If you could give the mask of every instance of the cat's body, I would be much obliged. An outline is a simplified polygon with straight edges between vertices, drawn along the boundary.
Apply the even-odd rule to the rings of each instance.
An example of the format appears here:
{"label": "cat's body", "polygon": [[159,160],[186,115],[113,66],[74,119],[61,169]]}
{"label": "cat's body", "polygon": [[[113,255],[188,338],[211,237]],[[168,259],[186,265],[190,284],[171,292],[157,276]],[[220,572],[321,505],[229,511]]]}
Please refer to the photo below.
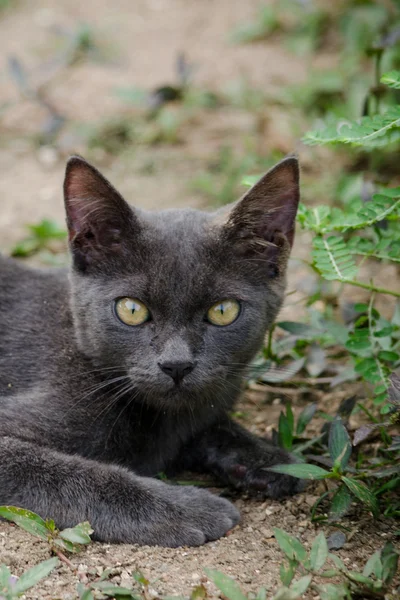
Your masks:
{"label": "cat's body", "polygon": [[[259,490],[275,497],[296,491],[296,480],[262,470],[272,464],[291,461],[291,456],[244,431],[227,416],[238,396],[245,368],[262,344],[264,335],[280,308],[285,284],[285,268],[292,240],[298,197],[296,160],[287,158],[227,215],[184,210],[150,214],[131,210],[105,179],[80,158],[70,160],[65,185],[66,208],[74,263],[72,274],[59,270],[31,270],[12,260],[0,257],[0,494],[0,504],[19,505],[55,519],[60,527],[89,519],[99,540],[171,545],[197,544],[220,537],[239,520],[237,511],[230,503],[203,490],[168,485],[148,477],[185,468],[212,472],[234,487]],[[144,322],[132,326],[121,320],[117,300],[130,301],[139,299],[127,317],[147,311]],[[217,326],[204,318],[216,303],[221,313],[229,309],[239,312],[229,325]]]}

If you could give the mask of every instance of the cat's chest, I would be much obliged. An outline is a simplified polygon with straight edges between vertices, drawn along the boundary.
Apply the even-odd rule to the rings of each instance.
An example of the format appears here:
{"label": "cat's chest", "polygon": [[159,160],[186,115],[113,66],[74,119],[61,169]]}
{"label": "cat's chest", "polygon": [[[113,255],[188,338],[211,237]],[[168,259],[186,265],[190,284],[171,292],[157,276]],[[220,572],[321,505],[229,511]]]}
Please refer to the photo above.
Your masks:
{"label": "cat's chest", "polygon": [[110,398],[104,397],[100,400],[86,398],[80,402],[72,401],[69,409],[64,405],[65,417],[63,421],[69,435],[63,439],[69,448],[60,448],[70,453],[77,453],[91,459],[123,465],[142,475],[155,475],[168,467],[178,458],[184,444],[189,439],[193,427],[186,415],[172,414],[147,406],[139,401],[130,402],[128,398],[122,398],[113,404],[111,393]]}
{"label": "cat's chest", "polygon": [[148,411],[144,418],[142,410],[138,407],[134,412],[134,416],[120,425],[120,429],[115,438],[109,438],[109,444],[107,449],[111,455],[115,453],[117,461],[131,467],[138,473],[144,475],[155,475],[164,470],[178,458],[183,445],[189,437],[189,431],[187,423],[175,423],[171,416],[163,414],[158,415]]}

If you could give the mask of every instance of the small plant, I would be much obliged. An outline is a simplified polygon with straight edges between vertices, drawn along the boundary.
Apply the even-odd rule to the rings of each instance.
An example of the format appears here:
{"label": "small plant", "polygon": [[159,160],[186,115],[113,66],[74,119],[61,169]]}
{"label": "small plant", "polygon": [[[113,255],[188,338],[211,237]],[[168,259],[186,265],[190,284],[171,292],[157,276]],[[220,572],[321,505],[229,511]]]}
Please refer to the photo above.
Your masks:
{"label": "small plant", "polygon": [[11,521],[29,533],[48,543],[50,551],[56,554],[68,564],[68,561],[62,553],[64,551],[75,553],[80,551],[82,546],[91,543],[90,535],[93,531],[88,522],[81,523],[72,528],[68,528],[60,531],[56,527],[52,519],[43,520],[40,516],[33,512],[28,510],[11,506],[0,506],[0,517]]}
{"label": "small plant", "polygon": [[53,243],[66,239],[67,233],[65,229],[59,227],[59,225],[53,221],[46,219],[44,219],[37,224],[28,225],[27,228],[30,233],[27,237],[18,242],[12,249],[11,252],[12,256],[19,257],[25,257],[43,250],[47,250],[51,248]]}
{"label": "small plant", "polygon": [[[400,105],[396,104],[387,108],[380,114],[375,114],[371,116],[363,116],[358,121],[336,122],[321,130],[307,133],[304,138],[304,142],[311,145],[319,144],[348,144],[354,147],[361,147],[370,149],[377,148],[381,148],[394,143],[400,140]],[[392,89],[399,89],[400,83],[400,71],[391,71],[381,77],[380,82]]]}
{"label": "small plant", "polygon": [[350,437],[340,418],[336,418],[331,424],[329,436],[329,458],[326,462],[332,466],[329,471],[317,465],[307,464],[276,465],[268,468],[270,471],[289,474],[304,479],[320,479],[336,481],[339,485],[327,494],[331,497],[330,520],[337,520],[347,513],[354,497],[364,504],[372,513],[376,517],[379,513],[379,509],[377,499],[367,486],[357,476],[364,477],[365,469],[359,469],[350,468],[348,464],[352,452]]}
{"label": "small plant", "polygon": [[22,574],[19,578],[12,575],[8,567],[0,564],[0,600],[11,600],[19,597],[45,577],[62,561],[74,570],[73,566],[63,551],[75,553],[80,551],[83,546],[91,542],[90,535],[93,531],[87,522],[78,524],[77,526],[60,531],[56,527],[54,521],[50,519],[44,520],[38,515],[28,510],[11,506],[0,506],[0,517],[9,520],[34,536],[48,543],[50,551],[58,556],[40,563]]}
{"label": "small plant", "polygon": [[12,600],[21,596],[28,590],[34,586],[40,581],[49,575],[52,570],[59,564],[59,558],[51,558],[36,565],[22,574],[19,578],[12,575],[8,567],[4,565],[0,565],[0,600]]}
{"label": "small plant", "polygon": [[[305,440],[300,437],[303,433],[315,414],[317,409],[317,404],[315,403],[307,405],[300,414],[296,423],[290,403],[288,403],[286,407],[286,411],[280,413],[278,428],[278,442],[280,446],[293,453],[298,454],[311,444],[306,443],[306,447],[304,445]],[[316,440],[310,440],[315,443]]]}
{"label": "small plant", "polygon": [[[318,500],[312,511],[313,517],[320,520],[338,521],[348,513],[353,502],[357,500],[369,510],[375,518],[379,515],[381,505],[385,516],[400,516],[399,506],[394,496],[395,490],[400,488],[400,454],[397,439],[390,436],[389,429],[399,421],[400,416],[399,379],[393,374],[389,391],[391,402],[390,420],[365,426],[356,431],[353,444],[341,416],[337,416],[329,424],[328,449],[328,456],[308,455],[308,458],[323,464],[326,469],[318,465],[305,463],[299,464],[274,465],[267,470],[291,475],[302,479],[325,480],[327,488]],[[354,466],[349,463],[353,455],[353,446],[359,445],[375,428],[381,432],[382,447],[379,460],[374,457],[357,457]],[[287,448],[292,439],[293,421],[291,410],[287,411],[285,416],[282,412],[279,423],[279,440],[283,446]],[[329,504],[328,516],[315,517],[316,510],[322,501]],[[323,439],[316,440],[323,446]]]}
{"label": "small plant", "polygon": [[[329,552],[327,540],[322,531],[314,540],[309,553],[298,539],[275,527],[274,536],[287,560],[287,564],[281,563],[280,576],[283,586],[275,594],[271,600],[296,600],[302,598],[308,589],[319,594],[320,600],[336,600],[358,598],[382,599],[389,590],[398,569],[399,553],[391,543],[386,543],[384,547],[373,554],[367,562],[362,573],[348,569],[338,556]],[[246,600],[250,598],[244,594],[235,580],[216,570],[206,569],[207,575],[222,593],[224,597],[230,600]],[[266,590],[262,587],[255,596],[255,600],[267,600]],[[325,583],[324,579],[333,579],[340,580],[333,583]],[[294,579],[298,573],[300,578]],[[328,560],[331,565],[327,565]]]}
{"label": "small plant", "polygon": [[151,596],[149,590],[150,582],[139,570],[133,573],[132,587],[125,587],[114,584],[109,578],[113,569],[106,569],[100,577],[86,585],[79,584],[77,589],[80,600],[93,600],[98,597],[99,592],[103,596],[113,598],[120,598],[123,600],[148,600]]}
{"label": "small plant", "polygon": [[102,40],[100,43],[96,30],[88,23],[81,22],[73,29],[68,30],[61,28],[57,28],[55,32],[62,41],[63,48],[58,59],[59,62],[65,67],[71,66],[86,60],[92,60],[96,62],[105,62],[109,53],[110,55],[110,47],[106,47]]}
{"label": "small plant", "polygon": [[[396,289],[384,288],[358,278],[359,267],[367,260],[386,262],[396,264],[400,261],[399,254],[398,224],[400,220],[400,188],[390,188],[379,185],[379,192],[365,202],[360,195],[343,209],[325,206],[308,208],[301,206],[298,219],[303,228],[313,233],[313,269],[325,279],[363,288],[372,292],[369,303],[354,307],[360,314],[345,344],[354,359],[356,371],[368,382],[376,385],[375,402],[381,405],[387,397],[388,375],[399,365],[400,353],[399,327],[400,321],[397,308],[391,321],[382,318],[374,306],[375,293],[387,294],[398,298],[400,294]],[[390,146],[400,140],[400,105],[389,107],[381,114],[362,117],[358,122],[336,123],[319,132],[308,133],[303,140],[311,144],[342,143],[372,151]],[[393,71],[382,77],[381,81],[394,89],[400,85],[400,73]],[[386,412],[384,403],[382,407]]]}
{"label": "small plant", "polygon": [[[327,540],[322,532],[315,538],[309,553],[297,539],[291,536],[281,529],[274,528],[275,537],[288,562],[287,566],[281,565],[280,578],[285,587],[280,589],[274,597],[274,600],[289,600],[299,598],[309,589],[317,592],[322,600],[337,600],[349,598],[381,598],[389,590],[398,568],[399,553],[391,543],[386,543],[384,547],[373,554],[367,562],[362,573],[349,570],[338,556],[329,552]],[[339,578],[341,583],[320,583],[322,578]],[[294,580],[297,571],[301,575],[300,579]],[[332,568],[326,568],[327,560],[332,564]]]}

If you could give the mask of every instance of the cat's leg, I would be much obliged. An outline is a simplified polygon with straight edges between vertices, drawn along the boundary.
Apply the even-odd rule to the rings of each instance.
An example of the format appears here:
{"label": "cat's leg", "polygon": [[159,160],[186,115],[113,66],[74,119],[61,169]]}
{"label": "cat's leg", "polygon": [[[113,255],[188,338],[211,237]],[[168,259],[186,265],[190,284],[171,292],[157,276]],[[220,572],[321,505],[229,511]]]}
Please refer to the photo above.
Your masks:
{"label": "cat's leg", "polygon": [[287,452],[263,439],[252,434],[235,422],[227,417],[195,437],[185,448],[183,454],[185,458],[184,468],[211,472],[228,485],[237,489],[260,492],[270,497],[276,498],[293,494],[304,488],[303,482],[296,478],[267,471],[266,468],[276,464],[297,462],[295,458]]}
{"label": "cat's leg", "polygon": [[53,518],[60,528],[75,526],[79,522],[87,520],[91,523],[96,539],[108,542],[119,542],[176,547],[184,545],[193,546],[221,537],[239,521],[239,514],[235,507],[226,500],[201,489],[190,487],[171,486],[157,480],[138,476],[123,468],[60,453],[48,448],[14,438],[0,436],[0,505],[13,505],[32,510],[45,518]]}

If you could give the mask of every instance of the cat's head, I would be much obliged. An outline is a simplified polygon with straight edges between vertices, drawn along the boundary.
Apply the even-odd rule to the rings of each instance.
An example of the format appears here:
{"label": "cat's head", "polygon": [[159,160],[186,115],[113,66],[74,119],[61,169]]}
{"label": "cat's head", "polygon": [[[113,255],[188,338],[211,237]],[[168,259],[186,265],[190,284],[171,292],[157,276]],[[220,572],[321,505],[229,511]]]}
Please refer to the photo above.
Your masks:
{"label": "cat's head", "polygon": [[264,336],[280,309],[284,297],[286,267],[294,236],[295,220],[299,197],[299,175],[297,159],[291,157],[283,160],[259,180],[247,194],[235,204],[215,212],[180,209],[152,213],[132,208],[100,173],[80,157],[71,157],[67,166],[64,188],[70,247],[72,254],[72,306],[77,340],[81,351],[106,373],[117,373],[117,368],[129,375],[133,394],[154,405],[175,408],[199,402],[229,404],[236,395],[243,370],[263,344]]}

